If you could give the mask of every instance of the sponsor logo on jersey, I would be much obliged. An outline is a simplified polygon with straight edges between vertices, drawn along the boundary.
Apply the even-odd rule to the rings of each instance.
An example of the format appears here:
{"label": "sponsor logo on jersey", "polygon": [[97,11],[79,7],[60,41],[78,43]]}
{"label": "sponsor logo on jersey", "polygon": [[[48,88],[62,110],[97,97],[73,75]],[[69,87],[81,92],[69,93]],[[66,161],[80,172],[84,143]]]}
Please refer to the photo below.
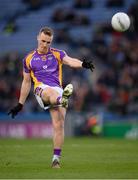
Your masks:
{"label": "sponsor logo on jersey", "polygon": [[44,62],[46,60],[46,56],[41,56],[41,58]]}
{"label": "sponsor logo on jersey", "polygon": [[45,65],[44,64],[43,69],[47,69],[47,65]]}
{"label": "sponsor logo on jersey", "polygon": [[40,58],[38,57],[34,58],[32,59],[34,60],[40,60]]}

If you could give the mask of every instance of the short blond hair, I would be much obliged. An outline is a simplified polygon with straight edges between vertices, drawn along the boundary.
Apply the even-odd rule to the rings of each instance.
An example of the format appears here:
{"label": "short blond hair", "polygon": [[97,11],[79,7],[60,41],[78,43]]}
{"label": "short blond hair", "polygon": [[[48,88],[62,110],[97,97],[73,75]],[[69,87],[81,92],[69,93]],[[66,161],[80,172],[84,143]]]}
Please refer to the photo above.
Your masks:
{"label": "short blond hair", "polygon": [[53,36],[54,33],[52,28],[46,27],[42,27],[39,32],[40,35],[42,32],[46,35],[51,36]]}

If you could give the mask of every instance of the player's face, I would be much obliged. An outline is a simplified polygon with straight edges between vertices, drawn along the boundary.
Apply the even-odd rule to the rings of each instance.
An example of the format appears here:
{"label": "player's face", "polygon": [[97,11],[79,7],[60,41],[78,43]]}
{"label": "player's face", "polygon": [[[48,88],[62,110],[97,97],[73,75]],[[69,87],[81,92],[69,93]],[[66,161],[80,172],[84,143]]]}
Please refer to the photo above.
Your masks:
{"label": "player's face", "polygon": [[48,50],[52,42],[53,38],[53,36],[45,35],[43,32],[37,36],[38,44],[38,49],[40,53],[47,53]]}

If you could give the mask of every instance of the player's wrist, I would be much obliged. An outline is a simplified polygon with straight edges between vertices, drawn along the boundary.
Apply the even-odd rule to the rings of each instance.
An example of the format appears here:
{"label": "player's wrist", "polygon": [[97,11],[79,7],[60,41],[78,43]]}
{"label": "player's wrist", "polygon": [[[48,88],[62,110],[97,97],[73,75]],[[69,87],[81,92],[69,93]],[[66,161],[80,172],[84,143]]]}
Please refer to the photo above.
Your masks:
{"label": "player's wrist", "polygon": [[83,59],[82,66],[84,68],[88,68],[88,64],[85,59],[84,61]]}
{"label": "player's wrist", "polygon": [[19,102],[18,101],[17,107],[18,105],[19,109],[22,109],[23,108],[23,104]]}

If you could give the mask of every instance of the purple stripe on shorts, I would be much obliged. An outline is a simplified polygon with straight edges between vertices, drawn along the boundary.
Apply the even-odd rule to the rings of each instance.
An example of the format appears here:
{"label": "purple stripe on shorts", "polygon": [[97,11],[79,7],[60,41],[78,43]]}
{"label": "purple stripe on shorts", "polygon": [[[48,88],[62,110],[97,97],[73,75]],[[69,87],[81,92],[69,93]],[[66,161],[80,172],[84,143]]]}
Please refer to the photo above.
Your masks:
{"label": "purple stripe on shorts", "polygon": [[35,94],[41,97],[43,89],[41,87],[37,87],[35,90]]}

